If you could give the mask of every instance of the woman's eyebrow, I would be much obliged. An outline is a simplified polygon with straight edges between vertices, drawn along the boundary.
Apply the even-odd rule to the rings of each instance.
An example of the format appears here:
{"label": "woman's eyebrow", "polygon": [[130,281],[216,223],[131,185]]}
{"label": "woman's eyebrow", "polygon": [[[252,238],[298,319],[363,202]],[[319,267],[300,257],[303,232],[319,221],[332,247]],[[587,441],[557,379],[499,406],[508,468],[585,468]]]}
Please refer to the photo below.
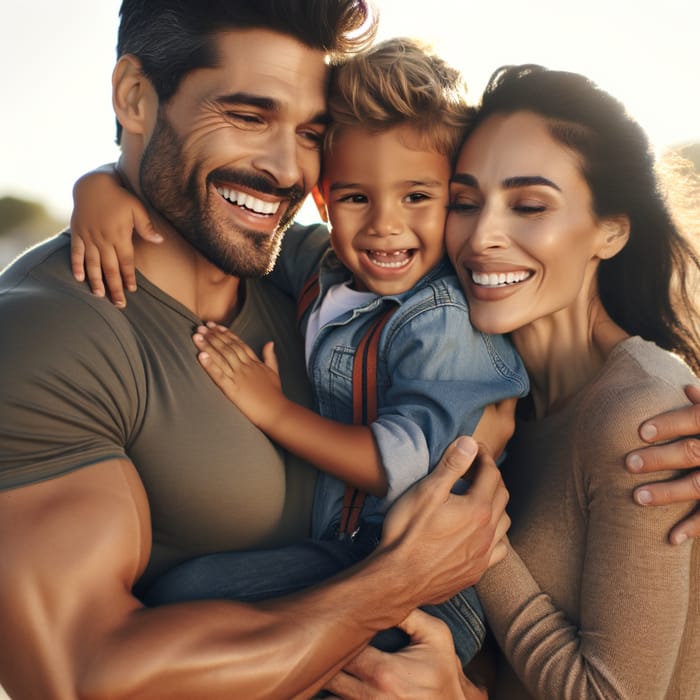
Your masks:
{"label": "woman's eyebrow", "polygon": [[515,188],[540,185],[550,187],[558,191],[562,191],[560,187],[550,180],[541,176],[518,176],[505,179],[502,184],[505,189],[511,189]]}

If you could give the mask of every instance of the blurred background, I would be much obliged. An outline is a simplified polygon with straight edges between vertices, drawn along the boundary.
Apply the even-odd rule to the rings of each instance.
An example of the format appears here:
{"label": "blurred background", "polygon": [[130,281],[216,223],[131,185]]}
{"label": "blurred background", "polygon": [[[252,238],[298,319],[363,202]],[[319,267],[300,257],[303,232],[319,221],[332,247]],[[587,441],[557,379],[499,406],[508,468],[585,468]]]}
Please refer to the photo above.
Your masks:
{"label": "blurred background", "polygon": [[[503,0],[491,3],[455,3],[450,0],[378,0],[381,16],[381,36],[410,35],[426,39],[465,74],[474,103],[494,68],[507,63],[537,62],[553,68],[583,72],[620,99],[646,129],[657,149],[684,148],[686,154],[697,157],[700,139],[700,54],[697,46],[700,6],[695,0],[646,1],[632,5],[623,0],[589,0],[585,3],[564,3],[559,0]],[[70,217],[72,184],[81,173],[117,158],[109,81],[114,61],[120,0],[35,0],[31,3],[5,2],[0,16],[0,97],[0,268],[25,247],[64,227]],[[316,220],[315,210],[308,206],[301,214],[302,220]]]}

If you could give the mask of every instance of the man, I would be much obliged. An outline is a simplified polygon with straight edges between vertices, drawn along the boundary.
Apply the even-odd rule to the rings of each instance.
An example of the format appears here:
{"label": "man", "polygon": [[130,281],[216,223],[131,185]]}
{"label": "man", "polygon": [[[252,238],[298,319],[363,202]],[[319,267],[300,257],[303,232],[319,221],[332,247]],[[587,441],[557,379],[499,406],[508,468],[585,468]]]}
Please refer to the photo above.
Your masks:
{"label": "man", "polygon": [[364,564],[313,591],[255,607],[222,601],[144,609],[134,592],[175,561],[209,551],[277,543],[305,534],[313,473],[287,459],[201,375],[190,335],[202,318],[228,324],[256,348],[271,337],[276,340],[285,389],[299,401],[307,398],[302,357],[288,300],[258,279],[271,266],[283,231],[319,174],[319,147],[324,130],[327,54],[362,45],[374,33],[365,4],[356,0],[203,2],[124,0],[117,65],[112,78],[122,154],[119,165],[123,180],[149,204],[166,241],[157,248],[136,245],[140,290],[123,313],[94,298],[70,276],[68,239],[61,235],[24,256],[0,277],[0,314],[4,327],[0,421],[0,682],[12,697],[283,698],[312,695],[381,628],[398,624],[418,605],[441,601],[474,582],[488,565],[501,559],[507,495],[494,464],[485,459],[472,469],[474,484],[467,496],[450,495],[450,488],[475,458],[476,445],[467,437],[450,448],[433,475],[402,498],[388,518],[382,544]]}
{"label": "man", "polygon": [[[202,318],[226,323],[258,350],[263,340],[275,339],[285,388],[297,401],[307,394],[288,301],[257,279],[271,265],[282,230],[319,174],[318,146],[325,120],[326,58],[364,23],[364,4],[354,0],[198,2],[124,0],[119,45],[120,57],[113,76],[113,99],[121,130],[121,176],[150,206],[166,241],[155,249],[136,243],[140,290],[123,313],[93,298],[70,274],[68,239],[59,237],[27,254],[0,277],[0,317],[3,323],[0,408],[0,681],[12,697],[281,698],[311,696],[380,629],[398,623],[417,605],[443,600],[470,584],[504,553],[499,545],[506,528],[505,493],[493,463],[483,459],[473,470],[473,486],[466,496],[449,495],[450,487],[475,456],[469,439],[451,447],[434,473],[402,498],[388,516],[382,544],[366,562],[328,584],[291,598],[253,607],[227,602],[208,602],[144,609],[134,592],[175,561],[208,551],[279,543],[305,532],[311,473],[286,459],[201,376],[189,335]],[[355,697],[354,678],[381,679],[372,669],[386,660],[375,649],[336,681],[346,697]],[[436,664],[449,678],[435,697],[456,697],[464,690],[453,658]],[[419,642],[440,635],[414,615],[404,624]]]}

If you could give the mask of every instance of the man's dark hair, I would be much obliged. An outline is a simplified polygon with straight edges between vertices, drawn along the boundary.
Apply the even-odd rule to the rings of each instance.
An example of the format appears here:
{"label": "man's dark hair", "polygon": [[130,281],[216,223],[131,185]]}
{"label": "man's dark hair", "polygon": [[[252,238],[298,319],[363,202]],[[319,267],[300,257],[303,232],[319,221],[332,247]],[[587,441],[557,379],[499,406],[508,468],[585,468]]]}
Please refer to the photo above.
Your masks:
{"label": "man's dark hair", "polygon": [[[338,62],[343,56],[360,51],[370,44],[376,32],[377,15],[370,0],[123,0],[120,10],[117,56],[132,54],[140,60],[144,74],[153,85],[161,104],[166,103],[176,92],[184,76],[196,69],[216,66],[217,57],[211,37],[214,33],[238,29],[268,29],[293,37],[308,47],[327,53],[331,62]],[[117,143],[121,137],[121,126],[117,124]]]}

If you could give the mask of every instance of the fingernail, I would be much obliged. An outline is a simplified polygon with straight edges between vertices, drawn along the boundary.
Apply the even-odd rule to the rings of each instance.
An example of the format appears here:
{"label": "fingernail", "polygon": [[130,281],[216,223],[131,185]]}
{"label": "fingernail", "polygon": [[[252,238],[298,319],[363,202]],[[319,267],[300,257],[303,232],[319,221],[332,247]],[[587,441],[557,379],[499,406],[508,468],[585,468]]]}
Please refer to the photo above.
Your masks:
{"label": "fingernail", "polygon": [[683,543],[688,540],[688,534],[681,532],[680,533],[676,533],[672,536],[671,541],[673,545],[679,545]]}
{"label": "fingernail", "polygon": [[652,499],[651,492],[645,489],[643,489],[635,492],[635,498],[637,502],[641,505],[647,505],[651,503]]}
{"label": "fingernail", "polygon": [[658,431],[656,426],[653,424],[646,423],[648,424],[643,425],[640,431],[641,438],[647,441],[652,441],[656,439]]}
{"label": "fingernail", "polygon": [[477,445],[473,440],[466,437],[461,437],[456,441],[456,446],[459,451],[468,456],[471,457],[477,452]]}
{"label": "fingernail", "polygon": [[640,455],[636,454],[632,454],[627,457],[627,466],[630,471],[635,472],[640,472],[643,467],[643,461]]}

